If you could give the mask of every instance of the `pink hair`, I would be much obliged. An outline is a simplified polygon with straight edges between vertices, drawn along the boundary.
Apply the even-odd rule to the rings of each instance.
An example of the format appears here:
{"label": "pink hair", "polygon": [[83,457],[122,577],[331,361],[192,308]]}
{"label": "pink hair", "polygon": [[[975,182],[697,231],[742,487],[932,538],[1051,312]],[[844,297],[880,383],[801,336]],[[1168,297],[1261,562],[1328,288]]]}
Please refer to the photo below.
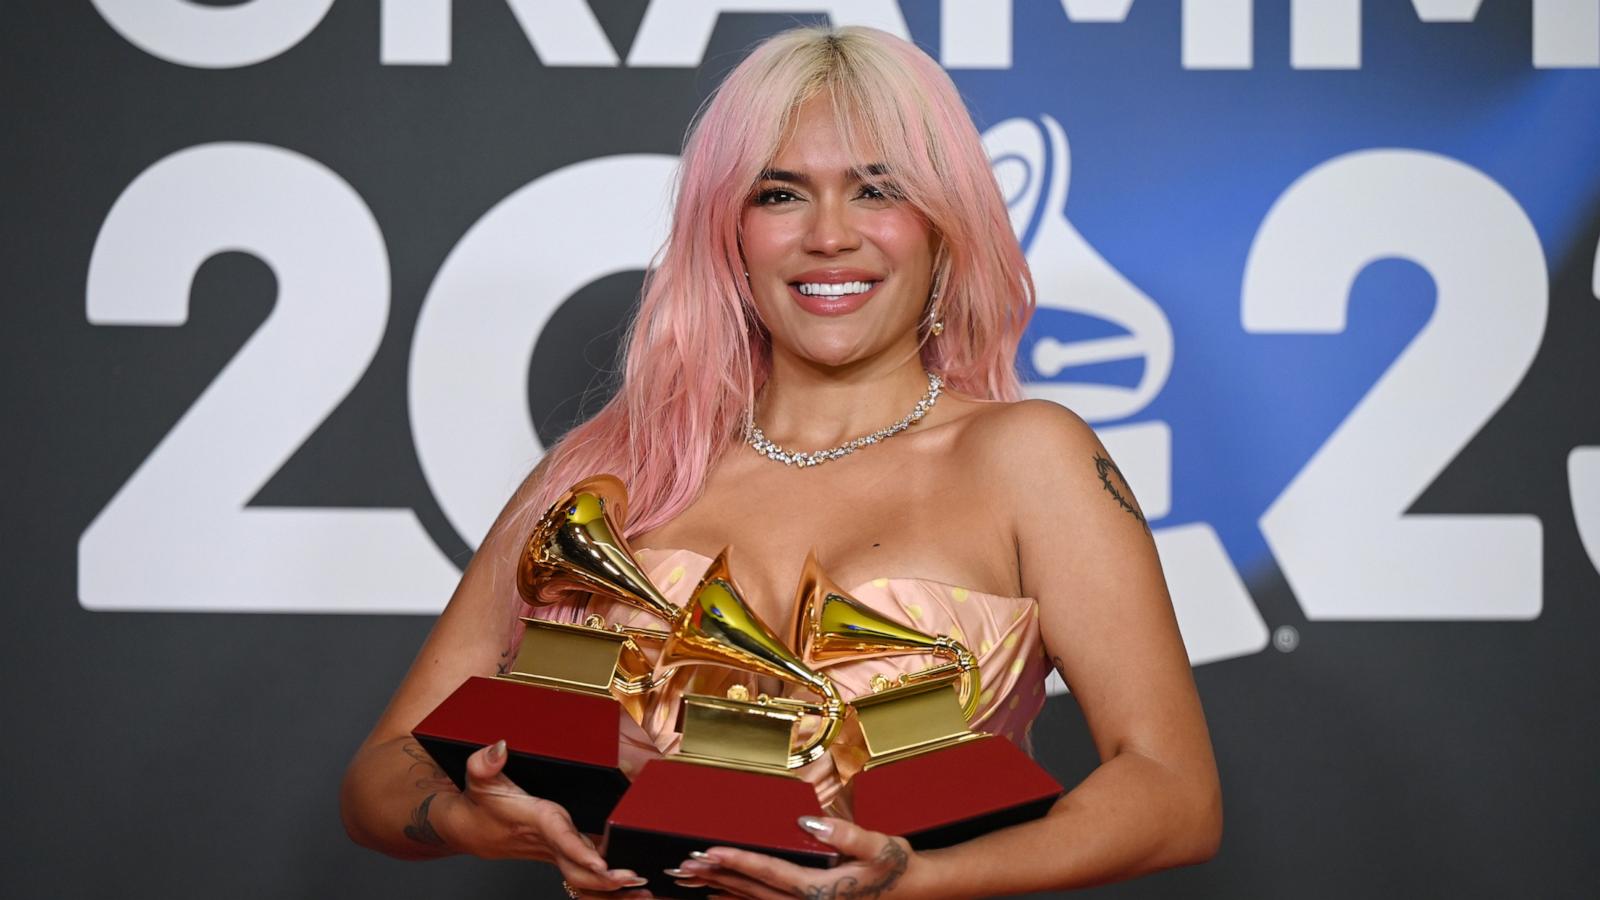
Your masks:
{"label": "pink hair", "polygon": [[523,533],[564,490],[588,475],[605,472],[621,477],[629,492],[627,534],[636,535],[671,521],[697,498],[716,459],[739,439],[768,372],[768,346],[743,274],[739,221],[755,184],[780,147],[798,106],[825,93],[849,147],[871,148],[873,162],[885,163],[898,189],[943,239],[932,280],[945,330],[936,340],[923,339],[922,362],[960,393],[989,400],[1020,400],[1014,353],[1033,308],[1033,283],[981,141],[953,83],[936,62],[912,44],[876,29],[809,27],[787,30],[761,43],[723,82],[690,131],[682,158],[672,228],[645,283],[639,313],[627,332],[623,380],[617,394],[591,419],[577,426],[550,450],[540,482],[511,523]]}

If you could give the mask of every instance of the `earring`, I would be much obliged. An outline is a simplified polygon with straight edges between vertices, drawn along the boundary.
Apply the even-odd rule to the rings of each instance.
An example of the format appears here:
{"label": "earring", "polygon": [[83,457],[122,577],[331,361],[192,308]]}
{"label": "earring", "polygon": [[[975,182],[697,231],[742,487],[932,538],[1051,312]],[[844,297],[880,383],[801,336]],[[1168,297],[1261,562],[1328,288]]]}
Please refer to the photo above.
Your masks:
{"label": "earring", "polygon": [[930,335],[935,337],[941,335],[945,329],[945,326],[942,319],[937,319],[932,324],[930,328]]}
{"label": "earring", "polygon": [[938,310],[939,291],[935,290],[930,294],[929,315],[929,336],[935,337],[943,333],[945,327]]}

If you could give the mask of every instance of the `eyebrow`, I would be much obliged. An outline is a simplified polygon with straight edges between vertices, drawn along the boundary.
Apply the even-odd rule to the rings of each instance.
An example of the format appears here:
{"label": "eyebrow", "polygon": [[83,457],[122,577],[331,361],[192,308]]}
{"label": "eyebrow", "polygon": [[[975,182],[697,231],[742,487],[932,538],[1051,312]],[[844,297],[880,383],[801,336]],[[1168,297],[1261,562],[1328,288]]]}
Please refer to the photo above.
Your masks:
{"label": "eyebrow", "polygon": [[[764,169],[760,175],[758,181],[777,181],[788,182],[809,187],[812,183],[811,178],[803,173],[780,169]],[[850,169],[847,174],[854,180],[859,181],[883,176],[890,172],[890,167],[883,163],[873,163],[867,165]]]}

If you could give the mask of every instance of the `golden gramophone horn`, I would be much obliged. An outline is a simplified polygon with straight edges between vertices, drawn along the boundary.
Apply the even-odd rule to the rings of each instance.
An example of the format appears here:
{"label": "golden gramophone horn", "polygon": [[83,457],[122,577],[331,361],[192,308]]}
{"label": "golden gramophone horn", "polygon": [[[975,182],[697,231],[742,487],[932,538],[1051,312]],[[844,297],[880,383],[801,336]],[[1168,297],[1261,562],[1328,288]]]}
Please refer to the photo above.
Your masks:
{"label": "golden gramophone horn", "polygon": [[839,729],[845,707],[833,682],[800,660],[747,605],[731,576],[726,547],[708,567],[662,648],[656,662],[655,677],[662,681],[681,666],[708,664],[770,676],[805,688],[823,698],[819,705],[782,698],[760,700],[776,709],[800,710],[822,718],[822,725],[803,745],[789,754],[787,768],[798,768],[820,757]]}
{"label": "golden gramophone horn", "polygon": [[597,475],[579,482],[554,503],[529,536],[518,569],[518,589],[530,603],[550,600],[552,588],[576,588],[606,594],[669,621],[677,615],[679,608],[669,602],[642,571],[621,532],[626,521],[626,492],[620,480],[610,475]]}
{"label": "golden gramophone horn", "polygon": [[[580,481],[554,502],[527,539],[516,576],[519,591],[530,604],[560,600],[564,591],[577,590],[599,593],[639,608],[667,622],[681,613],[643,573],[622,533],[626,518],[626,491],[621,481],[614,476],[601,474]],[[666,632],[645,628],[615,626],[614,630],[631,639],[619,658],[612,687],[632,712],[641,708],[639,698],[656,684],[649,662],[638,650],[639,642],[658,643],[666,639]],[[604,621],[592,616],[586,626],[605,629]]]}
{"label": "golden gramophone horn", "polygon": [[[837,661],[926,653],[947,659],[945,663],[900,676],[898,684],[907,685],[959,675],[956,687],[962,712],[970,723],[976,712],[981,689],[979,668],[973,655],[964,644],[947,635],[932,636],[899,623],[870,608],[843,591],[825,575],[812,550],[806,557],[795,599],[789,633],[792,645],[807,665],[820,668]],[[874,691],[889,687],[891,682],[875,678]]]}

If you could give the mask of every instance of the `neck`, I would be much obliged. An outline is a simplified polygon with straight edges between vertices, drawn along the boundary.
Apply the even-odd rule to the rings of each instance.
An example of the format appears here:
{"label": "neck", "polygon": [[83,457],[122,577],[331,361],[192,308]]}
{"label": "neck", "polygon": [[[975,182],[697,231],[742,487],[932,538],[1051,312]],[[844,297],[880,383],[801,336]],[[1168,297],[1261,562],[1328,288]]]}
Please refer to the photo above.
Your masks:
{"label": "neck", "polygon": [[881,362],[838,368],[820,367],[789,356],[774,355],[772,371],[757,401],[754,417],[768,439],[785,447],[808,451],[829,448],[893,424],[908,414],[928,389],[927,374],[917,354],[902,362],[889,364]]}

